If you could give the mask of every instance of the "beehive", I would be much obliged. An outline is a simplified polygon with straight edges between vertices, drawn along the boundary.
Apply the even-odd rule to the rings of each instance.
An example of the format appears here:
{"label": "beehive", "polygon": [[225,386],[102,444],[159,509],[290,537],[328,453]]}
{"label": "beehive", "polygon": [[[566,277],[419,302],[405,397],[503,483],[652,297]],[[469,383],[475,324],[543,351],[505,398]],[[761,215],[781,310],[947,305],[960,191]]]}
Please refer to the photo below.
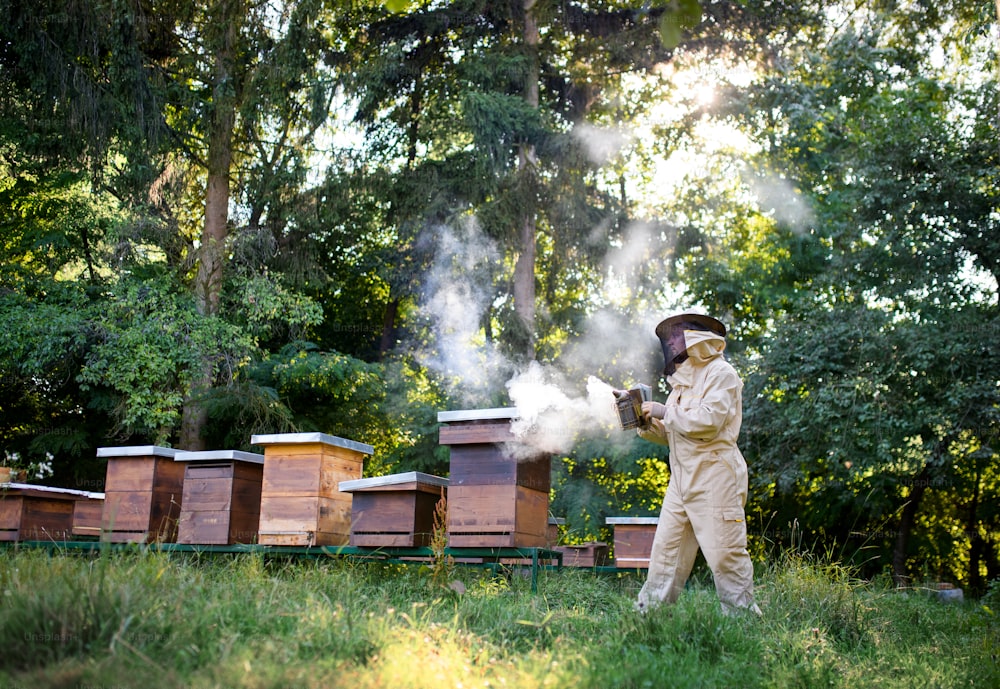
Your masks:
{"label": "beehive", "polygon": [[563,566],[591,568],[597,566],[603,566],[607,565],[608,547],[606,543],[594,541],[582,544],[555,547],[554,549],[563,553]]}
{"label": "beehive", "polygon": [[341,482],[340,491],[352,494],[352,519],[350,533],[350,545],[361,547],[424,547],[430,545],[434,526],[434,515],[438,502],[446,497],[448,479],[419,472],[407,472],[392,475]]}
{"label": "beehive", "polygon": [[552,548],[558,545],[561,537],[560,532],[565,523],[565,518],[555,518],[549,517],[546,535],[547,542],[546,547]]}
{"label": "beehive", "polygon": [[605,520],[607,524],[613,526],[614,534],[614,555],[615,563],[618,568],[648,568],[652,546],[653,539],[658,522],[658,517],[610,517]]}
{"label": "beehive", "polygon": [[104,505],[102,512],[102,540],[110,542],[175,542],[182,498],[184,466],[173,461],[179,450],[157,446],[99,447],[96,456],[107,458]]}
{"label": "beehive", "polygon": [[317,545],[348,545],[350,537],[351,511],[351,495],[339,491],[339,483],[362,478],[364,457],[372,455],[373,447],[359,442],[321,433],[253,435],[251,442],[264,448],[264,458],[258,542],[264,545],[310,546]]}
{"label": "beehive", "polygon": [[184,464],[183,498],[178,527],[177,543],[223,545],[256,542],[259,523],[264,455],[230,450],[183,452],[176,455],[174,460]]}
{"label": "beehive", "polygon": [[88,493],[86,497],[82,497],[76,500],[74,504],[72,528],[73,537],[94,538],[99,538],[101,534],[102,515],[105,497],[104,493]]}
{"label": "beehive", "polygon": [[0,541],[18,541],[35,540],[58,541],[68,540],[72,537],[74,504],[89,494],[82,491],[17,483],[5,483],[0,486]]}
{"label": "beehive", "polygon": [[450,547],[545,547],[548,543],[548,506],[551,459],[549,454],[531,449],[511,430],[511,424],[517,417],[516,410],[511,408],[440,412],[437,419],[441,422],[439,443],[449,447],[448,532]]}

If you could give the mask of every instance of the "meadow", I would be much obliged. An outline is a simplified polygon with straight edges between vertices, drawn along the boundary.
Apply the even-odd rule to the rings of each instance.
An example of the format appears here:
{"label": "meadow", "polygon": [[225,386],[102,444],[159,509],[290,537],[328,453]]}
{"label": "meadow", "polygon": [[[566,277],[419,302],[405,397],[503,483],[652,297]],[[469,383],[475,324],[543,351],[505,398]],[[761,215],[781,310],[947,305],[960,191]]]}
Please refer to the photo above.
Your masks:
{"label": "meadow", "polygon": [[367,563],[334,558],[309,561],[270,560],[254,553],[234,556],[183,556],[144,551],[83,556],[12,549],[0,553],[0,689],[149,689],[191,687],[196,689],[427,688],[443,689],[569,687],[585,689],[685,687],[871,687],[929,689],[1000,686],[1000,590],[995,586],[983,600],[947,604],[920,589],[898,590],[884,582],[856,580],[843,566],[789,554],[758,565],[757,586],[763,617],[722,615],[706,574],[695,577],[677,605],[640,616],[632,607],[642,575],[597,574],[584,570],[543,571],[535,593],[520,571],[500,573],[439,563],[437,567]]}

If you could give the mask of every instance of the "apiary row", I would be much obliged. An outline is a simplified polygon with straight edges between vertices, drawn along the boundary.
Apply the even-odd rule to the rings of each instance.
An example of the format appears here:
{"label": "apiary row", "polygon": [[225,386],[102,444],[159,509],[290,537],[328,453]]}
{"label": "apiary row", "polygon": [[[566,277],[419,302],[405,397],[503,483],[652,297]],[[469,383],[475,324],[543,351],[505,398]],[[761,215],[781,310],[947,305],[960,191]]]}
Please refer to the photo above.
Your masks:
{"label": "apiary row", "polygon": [[[446,499],[447,535],[449,547],[550,548],[555,544],[548,515],[550,456],[524,445],[512,431],[515,409],[504,408],[439,413],[441,444],[450,448],[449,479],[416,472],[362,479],[364,460],[375,451],[370,445],[321,433],[254,435],[250,443],[263,448],[263,454],[226,450],[191,452],[156,446],[104,447],[96,453],[107,461],[104,494],[11,483],[0,485],[0,540],[68,540],[85,536],[109,542],[170,542],[199,545],[257,544],[279,546],[421,547],[429,545],[439,502]],[[637,536],[636,523],[615,526],[619,567],[643,567],[642,550],[652,539]],[[607,549],[602,543],[563,548],[566,564],[584,566],[602,565]],[[617,532],[627,537],[620,544]]]}

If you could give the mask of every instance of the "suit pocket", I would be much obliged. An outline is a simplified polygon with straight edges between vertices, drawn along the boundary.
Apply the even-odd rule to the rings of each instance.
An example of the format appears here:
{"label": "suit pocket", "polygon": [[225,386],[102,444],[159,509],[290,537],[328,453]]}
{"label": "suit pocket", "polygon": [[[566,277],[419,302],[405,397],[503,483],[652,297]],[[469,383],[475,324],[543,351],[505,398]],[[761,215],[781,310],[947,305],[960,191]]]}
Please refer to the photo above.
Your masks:
{"label": "suit pocket", "polygon": [[722,538],[723,542],[730,547],[736,547],[745,549],[747,545],[747,531],[744,510],[735,508],[725,508],[721,510],[722,522]]}

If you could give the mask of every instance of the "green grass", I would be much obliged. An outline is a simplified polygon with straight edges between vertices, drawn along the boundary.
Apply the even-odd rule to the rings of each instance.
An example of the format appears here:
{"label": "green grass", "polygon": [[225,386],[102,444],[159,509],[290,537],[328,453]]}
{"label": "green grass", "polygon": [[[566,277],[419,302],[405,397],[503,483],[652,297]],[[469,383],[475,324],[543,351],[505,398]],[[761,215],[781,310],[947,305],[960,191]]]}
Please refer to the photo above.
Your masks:
{"label": "green grass", "polygon": [[140,552],[91,556],[8,550],[0,554],[0,689],[32,688],[157,689],[161,687],[295,689],[330,687],[372,688],[573,687],[600,689],[653,687],[861,687],[1000,687],[1000,621],[992,610],[1000,600],[946,604],[922,594],[854,580],[842,567],[792,557],[761,566],[757,579],[763,617],[722,615],[710,584],[692,584],[676,605],[641,616],[632,607],[641,578],[595,575],[584,571],[542,572],[536,594],[525,577],[496,578],[479,569],[455,569],[466,590],[460,594],[443,587],[425,568],[331,560],[307,562],[266,561],[258,555],[196,557]]}

